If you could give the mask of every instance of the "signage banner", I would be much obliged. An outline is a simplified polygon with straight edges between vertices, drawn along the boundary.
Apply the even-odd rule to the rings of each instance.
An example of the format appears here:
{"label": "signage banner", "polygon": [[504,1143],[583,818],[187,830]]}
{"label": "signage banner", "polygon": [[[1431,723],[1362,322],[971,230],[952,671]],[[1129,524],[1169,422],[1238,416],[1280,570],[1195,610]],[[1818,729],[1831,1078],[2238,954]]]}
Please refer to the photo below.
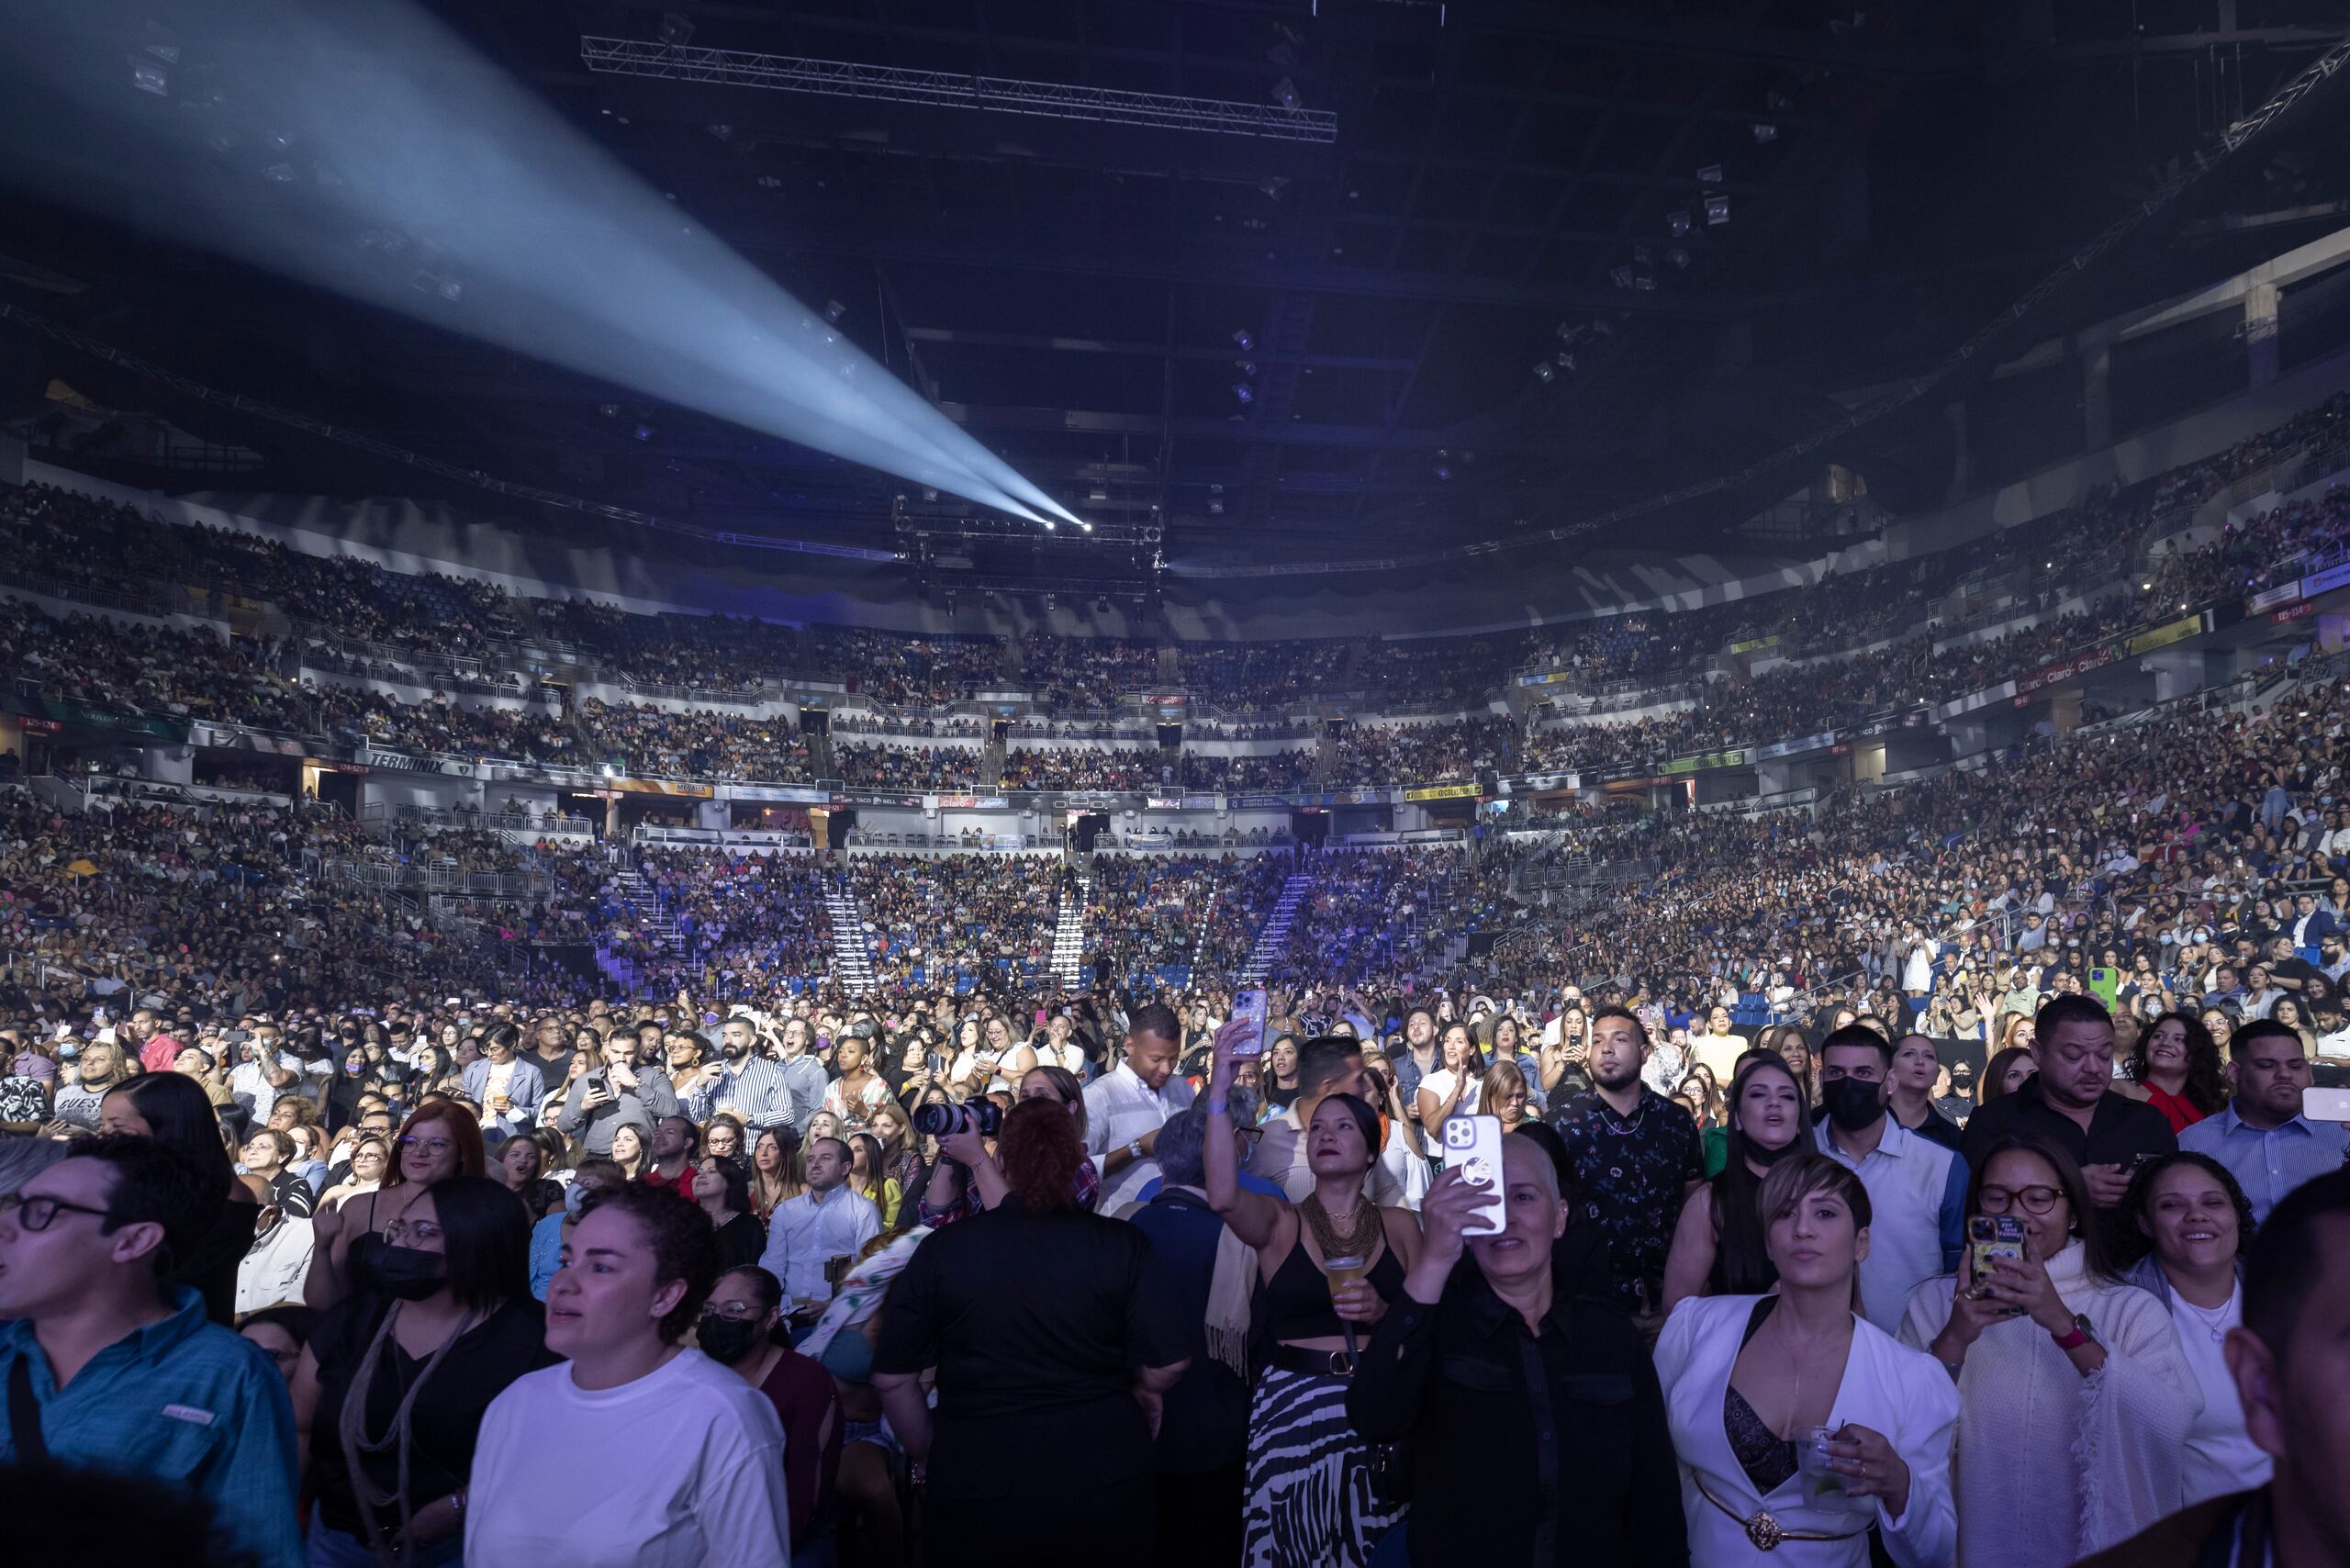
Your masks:
{"label": "signage banner", "polygon": [[1183,798],[1152,797],[1145,797],[1144,809],[1167,811],[1171,810],[1183,810],[1185,803]]}
{"label": "signage banner", "polygon": [[968,810],[997,810],[1005,808],[1010,804],[1007,800],[998,797],[981,797],[965,794],[940,795],[935,798],[935,807],[942,809]]}
{"label": "signage banner", "polygon": [[2252,596],[2246,601],[2245,609],[2247,615],[2256,614],[2277,606],[2288,603],[2302,594],[2301,581],[2297,579]]}
{"label": "signage banner", "polygon": [[2199,611],[2130,637],[2122,645],[2122,656],[2140,655],[2199,635],[2206,629],[2204,614]]}
{"label": "signage banner", "polygon": [[1580,788],[1579,772],[1568,771],[1528,775],[1497,780],[1497,790],[1502,794],[1543,792],[1554,790],[1574,790]]}
{"label": "signage banner", "polygon": [[1180,805],[1186,810],[1222,810],[1225,802],[1223,795],[1211,793],[1187,793],[1181,798]]}
{"label": "signage banner", "polygon": [[1477,798],[1482,792],[1480,787],[1474,783],[1429,786],[1404,790],[1404,801],[1411,802]]}
{"label": "signage banner", "polygon": [[1719,752],[1673,759],[1663,764],[1660,771],[1668,776],[1682,775],[1699,771],[1739,767],[1748,758],[1744,749],[1732,749]]}
{"label": "signage banner", "polygon": [[726,786],[726,798],[734,801],[763,803],[824,804],[832,798],[828,790],[803,787],[749,785]]}
{"label": "signage banner", "polygon": [[922,808],[926,803],[923,796],[917,794],[890,793],[853,788],[846,798],[835,796],[833,802],[835,807],[851,803],[862,806],[872,806]]}
{"label": "signage banner", "polygon": [[1572,678],[1572,672],[1565,670],[1552,670],[1541,672],[1519,674],[1516,682],[1522,687],[1538,687],[1564,684]]}
{"label": "signage banner", "polygon": [[1276,795],[1244,795],[1231,798],[1231,806],[1237,809],[1277,810],[1287,808],[1291,802],[1287,797]]}
{"label": "signage banner", "polygon": [[611,781],[612,787],[624,792],[677,798],[707,799],[713,797],[713,789],[708,785],[683,781],[617,778]]}
{"label": "signage banner", "polygon": [[2313,600],[2305,599],[2288,607],[2272,611],[2269,618],[2272,623],[2282,625],[2311,616],[2316,611]]}
{"label": "signage banner", "polygon": [[1754,750],[1751,754],[1752,760],[1763,760],[1826,748],[1835,743],[1836,732],[1832,731],[1783,740]]}
{"label": "signage banner", "polygon": [[[2017,679],[2015,683],[2019,697],[2085,674],[2109,664],[2113,656],[2111,649],[2100,648],[2048,666]],[[2028,705],[2019,700],[2017,706]]]}
{"label": "signage banner", "polygon": [[2302,578],[2299,586],[2300,593],[2305,597],[2313,598],[2350,582],[2350,561],[2326,570]]}
{"label": "signage banner", "polygon": [[1729,644],[1729,652],[1735,656],[1777,646],[1781,639],[1777,633],[1762,638]]}

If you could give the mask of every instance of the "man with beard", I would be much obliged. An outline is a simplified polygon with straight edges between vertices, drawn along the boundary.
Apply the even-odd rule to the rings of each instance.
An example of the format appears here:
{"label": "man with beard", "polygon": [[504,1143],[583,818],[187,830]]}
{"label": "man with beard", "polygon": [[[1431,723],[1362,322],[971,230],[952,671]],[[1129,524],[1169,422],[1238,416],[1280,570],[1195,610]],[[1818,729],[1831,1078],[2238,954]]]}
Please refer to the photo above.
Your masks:
{"label": "man with beard", "polygon": [[1820,1046],[1821,1114],[1813,1132],[1819,1151],[1855,1171],[1868,1193],[1872,1214],[1866,1252],[1859,1265],[1863,1316],[1890,1335],[1897,1329],[1917,1285],[1955,1269],[1963,1246],[1968,1165],[1955,1151],[1908,1129],[1889,1114],[1893,1051],[1883,1035],[1857,1023],[1833,1031]]}
{"label": "man with beard", "polygon": [[726,1020],[722,1032],[722,1061],[691,1091],[687,1105],[694,1122],[704,1125],[720,1111],[732,1111],[755,1135],[763,1130],[791,1126],[792,1098],[781,1068],[770,1059],[754,1054],[757,1027],[752,1019],[740,1014]]}
{"label": "man with beard", "polygon": [[1702,1153],[1690,1113],[1644,1086],[1639,1072],[1650,1045],[1646,1030],[1629,1008],[1606,1005],[1594,1014],[1587,1062],[1595,1092],[1575,1101],[1558,1125],[1574,1189],[1570,1198],[1606,1239],[1619,1298],[1636,1317],[1652,1320],[1662,1301],[1662,1279],[1673,1226],[1686,1195],[1703,1178]]}

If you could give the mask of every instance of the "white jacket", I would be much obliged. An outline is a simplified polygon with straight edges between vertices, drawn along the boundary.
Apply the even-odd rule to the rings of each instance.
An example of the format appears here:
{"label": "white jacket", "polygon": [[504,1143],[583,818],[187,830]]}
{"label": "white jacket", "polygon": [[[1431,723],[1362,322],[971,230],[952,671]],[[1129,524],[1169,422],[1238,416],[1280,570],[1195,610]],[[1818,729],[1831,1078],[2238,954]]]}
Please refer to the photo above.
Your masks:
{"label": "white jacket", "polygon": [[[1960,1398],[1946,1372],[1930,1357],[1904,1347],[1855,1314],[1852,1341],[1827,1425],[1855,1423],[1883,1434],[1911,1472],[1908,1508],[1898,1519],[1887,1514],[1882,1498],[1848,1499],[1832,1488],[1825,1497],[1808,1501],[1801,1472],[1762,1496],[1731,1450],[1724,1421],[1724,1398],[1750,1318],[1761,1296],[1688,1297],[1673,1308],[1654,1351],[1673,1444],[1679,1457],[1692,1568],[1864,1568],[1869,1560],[1867,1528],[1876,1524],[1895,1562],[1906,1568],[1948,1568],[1956,1552],[1956,1519],[1950,1463]],[[1847,1536],[1833,1541],[1785,1540],[1768,1552],[1754,1545],[1741,1521],[1764,1509],[1786,1530]]]}

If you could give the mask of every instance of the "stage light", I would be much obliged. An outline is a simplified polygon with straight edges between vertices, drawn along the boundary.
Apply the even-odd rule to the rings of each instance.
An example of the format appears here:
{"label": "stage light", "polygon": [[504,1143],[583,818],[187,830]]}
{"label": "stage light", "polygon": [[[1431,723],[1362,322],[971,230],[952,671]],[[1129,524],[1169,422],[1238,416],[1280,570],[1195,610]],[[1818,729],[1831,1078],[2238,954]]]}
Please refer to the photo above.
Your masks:
{"label": "stage light", "polygon": [[[375,0],[370,5],[229,7],[200,70],[151,52],[94,50],[67,28],[35,31],[0,57],[0,102],[29,101],[28,83],[65,112],[44,134],[0,138],[0,182],[113,218],[135,212],[143,233],[229,254],[284,277],[448,327],[446,282],[462,279],[463,330],[499,348],[624,390],[633,404],[679,406],[1030,520],[1075,517],[836,330],[843,318],[811,308],[669,202],[532,90],[410,0]],[[203,144],[238,162],[264,130],[301,150],[295,160],[266,147],[227,181],[204,167]],[[252,202],[252,175],[284,162],[298,174],[299,200]],[[222,110],[185,117],[140,114],[122,91],[127,73],[135,90]],[[341,183],[329,186],[307,177],[316,165],[332,166]],[[665,37],[673,46],[684,34],[665,18]]]}
{"label": "stage light", "polygon": [[823,318],[828,324],[837,324],[847,312],[847,308],[836,299],[828,299],[823,309]]}
{"label": "stage light", "polygon": [[1536,364],[1532,368],[1532,374],[1539,382],[1545,385],[1551,384],[1555,379],[1556,372],[1550,361],[1546,359]]}
{"label": "stage light", "polygon": [[1271,99],[1282,108],[1294,110],[1300,106],[1301,99],[1294,84],[1288,76],[1284,76],[1274,84],[1270,93]]}
{"label": "stage light", "polygon": [[1767,144],[1776,140],[1778,133],[1776,126],[1766,122],[1756,122],[1751,129],[1754,140],[1758,144]]}
{"label": "stage light", "polygon": [[1634,275],[1632,267],[1627,263],[1611,268],[1610,276],[1613,286],[1619,289],[1630,289],[1634,284]]}
{"label": "stage light", "polygon": [[1691,214],[1685,209],[1677,209],[1668,214],[1668,229],[1674,238],[1685,237],[1693,227]]}
{"label": "stage light", "polygon": [[1210,499],[1207,510],[1210,515],[1222,516],[1225,511],[1225,503],[1220,499]]}
{"label": "stage light", "polygon": [[694,25],[687,18],[674,12],[668,12],[662,15],[657,33],[663,42],[674,48],[687,46],[695,32]]}
{"label": "stage light", "polygon": [[1729,198],[1726,196],[1712,196],[1706,199],[1705,207],[1707,224],[1711,226],[1726,225],[1729,220]]}
{"label": "stage light", "polygon": [[1254,393],[1253,387],[1246,382],[1234,384],[1233,391],[1237,400],[1244,405],[1253,402]]}
{"label": "stage light", "polygon": [[633,437],[640,442],[649,442],[655,432],[648,424],[638,424],[632,431]]}
{"label": "stage light", "polygon": [[1675,245],[1667,252],[1667,260],[1678,270],[1685,270],[1691,263],[1691,253],[1684,247]]}
{"label": "stage light", "polygon": [[1232,335],[1232,340],[1244,353],[1253,351],[1253,337],[1245,328],[1235,331]]}
{"label": "stage light", "polygon": [[1696,180],[1702,185],[1718,185],[1724,182],[1724,170],[1721,164],[1716,163],[1700,167],[1696,172]]}
{"label": "stage light", "polygon": [[1080,520],[1080,526],[1081,531],[1089,534],[1094,531],[1094,525],[1090,521]]}

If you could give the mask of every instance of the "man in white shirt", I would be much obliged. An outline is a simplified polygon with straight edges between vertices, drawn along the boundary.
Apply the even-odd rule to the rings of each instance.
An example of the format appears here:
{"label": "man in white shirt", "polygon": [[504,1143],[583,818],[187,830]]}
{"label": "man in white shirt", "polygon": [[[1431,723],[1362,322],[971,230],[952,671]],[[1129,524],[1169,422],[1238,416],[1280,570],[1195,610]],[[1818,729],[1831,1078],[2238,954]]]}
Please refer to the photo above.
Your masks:
{"label": "man in white shirt", "polygon": [[1857,1023],[1831,1032],[1819,1047],[1822,1113],[1814,1131],[1818,1149],[1858,1173],[1870,1201],[1869,1250],[1860,1266],[1861,1315],[1889,1334],[1898,1328],[1916,1286],[1954,1268],[1963,1244],[1967,1164],[1955,1151],[1909,1132],[1889,1114],[1891,1047],[1883,1036]]}
{"label": "man in white shirt", "polygon": [[[1300,1201],[1314,1190],[1315,1180],[1306,1154],[1304,1132],[1322,1100],[1336,1092],[1352,1093],[1376,1108],[1383,1099],[1371,1081],[1359,1045],[1337,1037],[1308,1041],[1300,1053],[1297,1073],[1298,1091],[1290,1109],[1264,1123],[1260,1142],[1249,1163],[1252,1173],[1280,1186],[1292,1202]],[[1383,1161],[1375,1160],[1365,1176],[1364,1190],[1376,1204],[1400,1207],[1407,1202],[1404,1187]]]}
{"label": "man in white shirt", "polygon": [[234,1098],[248,1110],[252,1126],[265,1124],[278,1096],[298,1091],[300,1059],[278,1048],[273,1032],[258,1031],[234,1047],[241,1058],[229,1075],[229,1086]]}
{"label": "man in white shirt", "polygon": [[805,1163],[807,1191],[778,1205],[770,1220],[767,1244],[759,1262],[783,1283],[786,1294],[794,1302],[829,1302],[832,1292],[824,1274],[827,1261],[836,1256],[855,1257],[882,1229],[879,1211],[868,1198],[845,1188],[852,1159],[847,1144],[835,1138],[818,1138],[807,1150]]}
{"label": "man in white shirt", "polygon": [[1115,1070],[1088,1085],[1084,1092],[1088,1132],[1086,1151],[1094,1158],[1104,1184],[1096,1208],[1108,1215],[1136,1198],[1141,1188],[1160,1174],[1153,1155],[1158,1128],[1193,1102],[1192,1086],[1173,1075],[1180,1052],[1181,1024],[1170,1008],[1155,1003],[1136,1010],[1129,1025],[1124,1059]]}
{"label": "man in white shirt", "polygon": [[307,1218],[285,1217],[274,1204],[263,1210],[261,1217],[268,1223],[258,1233],[239,1264],[233,1309],[239,1316],[283,1303],[300,1304],[314,1249],[312,1221]]}

